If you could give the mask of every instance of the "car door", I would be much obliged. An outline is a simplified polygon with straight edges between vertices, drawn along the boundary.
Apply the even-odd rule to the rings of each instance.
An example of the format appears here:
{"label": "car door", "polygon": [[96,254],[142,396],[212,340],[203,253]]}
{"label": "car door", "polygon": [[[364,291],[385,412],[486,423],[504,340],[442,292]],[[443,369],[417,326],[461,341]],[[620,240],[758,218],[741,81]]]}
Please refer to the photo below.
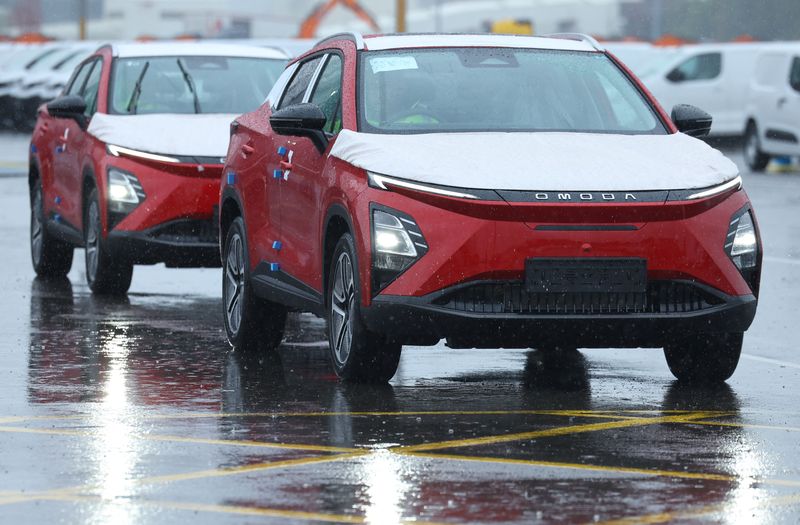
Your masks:
{"label": "car door", "polygon": [[775,102],[774,125],[765,130],[766,137],[774,143],[781,143],[782,149],[786,155],[795,155],[800,154],[800,56],[792,56],[789,70],[788,79],[785,73],[786,69],[784,67],[781,77],[781,87]]}
{"label": "car door", "polygon": [[[74,214],[69,211],[75,206],[75,200],[80,198],[80,192],[74,194],[74,182],[68,171],[70,165],[75,162],[73,149],[68,147],[70,133],[74,135],[77,124],[74,120],[68,119],[48,117],[42,126],[45,137],[43,145],[46,149],[41,155],[44,163],[49,160],[49,170],[43,165],[43,178],[48,171],[53,174],[50,181],[51,193],[45,195],[48,203],[53,203],[55,214],[67,221],[76,229],[80,229],[80,222],[74,222]],[[90,60],[79,66],[65,90],[63,95],[81,95],[88,77],[94,66],[95,60]],[[44,180],[46,187],[48,181]]]}
{"label": "car door", "polygon": [[[88,161],[87,157],[90,140],[86,131],[78,122],[72,119],[62,119],[63,125],[62,132],[56,138],[55,172],[61,181],[63,193],[61,197],[60,214],[66,222],[82,231],[83,216],[82,187],[84,169]],[[91,68],[80,90],[73,93],[81,96],[86,104],[84,117],[87,124],[97,108],[97,101],[102,69],[102,59],[98,58],[91,61]]]}
{"label": "car door", "polygon": [[[308,137],[290,137],[286,143],[290,166],[282,184],[282,235],[285,240],[282,256],[282,263],[285,273],[318,292],[322,292],[322,262],[321,245],[322,199],[324,186],[323,171],[326,165],[327,151],[321,152]],[[326,116],[325,134],[332,140],[342,127],[341,116],[343,57],[333,51],[323,57],[316,75],[303,99],[320,107]]]}
{"label": "car door", "polygon": [[728,104],[729,95],[722,77],[723,55],[719,52],[703,52],[687,58],[665,75],[665,83],[658,93],[659,101],[669,113],[676,104],[691,104],[699,107],[710,113],[714,119],[714,126],[711,132],[716,132],[716,128],[723,129],[729,127],[727,121],[731,120],[730,111]]}

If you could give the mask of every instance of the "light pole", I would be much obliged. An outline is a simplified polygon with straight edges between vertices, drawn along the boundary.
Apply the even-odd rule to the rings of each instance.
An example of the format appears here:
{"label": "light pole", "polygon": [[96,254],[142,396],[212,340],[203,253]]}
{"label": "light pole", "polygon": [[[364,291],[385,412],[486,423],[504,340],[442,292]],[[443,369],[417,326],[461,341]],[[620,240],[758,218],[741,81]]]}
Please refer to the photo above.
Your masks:
{"label": "light pole", "polygon": [[406,32],[406,0],[396,0],[396,27],[395,29],[397,33],[402,33]]}
{"label": "light pole", "polygon": [[79,40],[86,40],[87,36],[87,28],[88,4],[88,0],[78,0],[79,8],[78,10],[79,14]]}

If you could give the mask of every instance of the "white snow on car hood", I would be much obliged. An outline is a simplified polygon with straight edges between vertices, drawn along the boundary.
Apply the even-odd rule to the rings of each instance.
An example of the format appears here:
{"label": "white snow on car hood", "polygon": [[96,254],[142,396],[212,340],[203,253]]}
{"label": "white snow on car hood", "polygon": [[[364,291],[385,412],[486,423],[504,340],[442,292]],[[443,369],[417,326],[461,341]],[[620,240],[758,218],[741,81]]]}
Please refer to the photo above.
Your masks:
{"label": "white snow on car hood", "polygon": [[432,184],[481,189],[564,191],[635,191],[702,188],[721,183],[738,176],[738,167],[718,151],[699,140],[680,133],[667,135],[635,135],[537,132],[487,133],[437,133],[404,135],[360,133],[344,129],[338,136],[330,154],[360,168],[380,174]]}
{"label": "white snow on car hood", "polygon": [[96,113],[92,118],[88,127],[88,132],[105,143],[157,154],[188,156],[226,157],[230,134],[230,124],[236,116],[231,114],[163,114],[141,115],[113,115]]}

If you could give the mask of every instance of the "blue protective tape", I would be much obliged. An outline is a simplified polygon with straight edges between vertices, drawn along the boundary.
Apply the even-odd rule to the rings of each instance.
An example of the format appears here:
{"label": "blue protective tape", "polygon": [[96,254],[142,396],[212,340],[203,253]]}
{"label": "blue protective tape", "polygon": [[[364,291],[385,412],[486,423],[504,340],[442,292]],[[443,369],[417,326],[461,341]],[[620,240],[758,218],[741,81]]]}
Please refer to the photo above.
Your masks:
{"label": "blue protective tape", "polygon": [[277,241],[277,240],[273,242],[272,247],[274,249],[279,251],[282,247],[282,245],[281,241]]}
{"label": "blue protective tape", "polygon": [[63,146],[60,145],[55,148],[55,152],[59,154],[63,152],[64,150]]}
{"label": "blue protective tape", "polygon": [[275,169],[273,172],[273,177],[277,179],[281,178],[283,176],[283,172],[281,170]]}
{"label": "blue protective tape", "polygon": [[31,143],[30,148],[31,153],[35,153],[37,152],[37,148],[36,145],[32,144]]}
{"label": "blue protective tape", "polygon": [[58,223],[62,222],[61,221],[61,217],[60,214],[55,214],[54,217],[54,221]]}
{"label": "blue protective tape", "polygon": [[278,155],[282,157],[286,155],[287,154],[287,150],[285,147],[281,146],[282,147],[279,147],[277,151]]}
{"label": "blue protective tape", "polygon": [[228,172],[227,175],[227,184],[231,185],[235,184],[236,180],[236,174],[233,172]]}
{"label": "blue protective tape", "polygon": [[63,199],[59,196],[56,196],[54,200],[56,205],[57,205],[61,204],[62,200]]}
{"label": "blue protective tape", "polygon": [[278,263],[270,263],[270,271],[279,271],[280,269],[280,264]]}

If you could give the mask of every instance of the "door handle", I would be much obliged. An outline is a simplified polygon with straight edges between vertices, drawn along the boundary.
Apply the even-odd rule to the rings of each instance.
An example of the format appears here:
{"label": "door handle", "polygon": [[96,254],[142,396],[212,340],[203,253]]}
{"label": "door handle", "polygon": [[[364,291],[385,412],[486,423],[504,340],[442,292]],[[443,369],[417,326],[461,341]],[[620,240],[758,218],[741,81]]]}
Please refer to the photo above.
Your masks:
{"label": "door handle", "polygon": [[255,152],[255,148],[250,145],[246,144],[242,146],[242,153],[244,157],[246,157]]}
{"label": "door handle", "polygon": [[787,98],[785,97],[781,97],[777,102],[777,107],[779,108],[783,107],[786,103],[787,102]]}
{"label": "door handle", "polygon": [[292,163],[288,161],[280,161],[280,166],[283,170],[287,171],[291,171],[293,167]]}

